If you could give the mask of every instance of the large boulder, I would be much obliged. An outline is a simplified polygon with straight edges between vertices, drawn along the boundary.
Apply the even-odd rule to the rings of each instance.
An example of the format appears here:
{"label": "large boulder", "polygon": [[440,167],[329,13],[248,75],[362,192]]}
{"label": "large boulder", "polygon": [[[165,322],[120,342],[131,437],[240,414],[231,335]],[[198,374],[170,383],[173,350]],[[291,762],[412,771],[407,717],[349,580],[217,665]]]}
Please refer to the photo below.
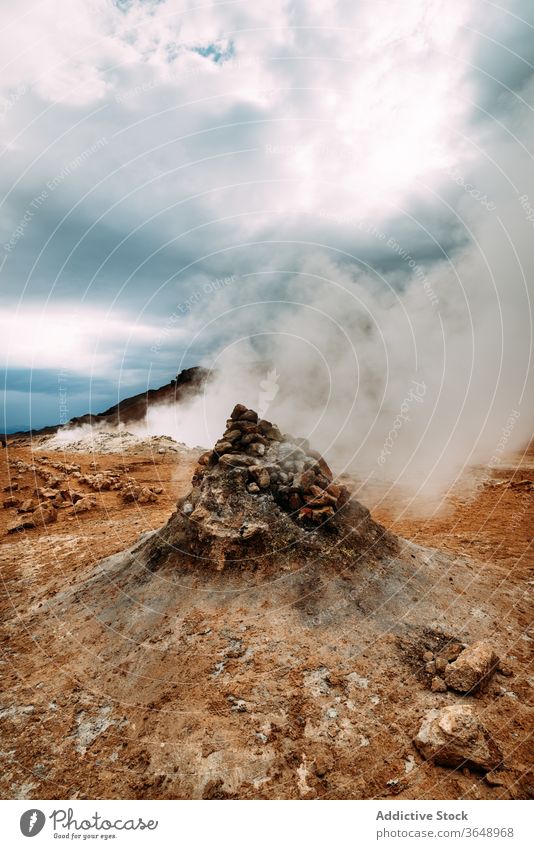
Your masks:
{"label": "large boulder", "polygon": [[502,757],[501,753],[487,731],[479,721],[471,705],[459,704],[449,706],[440,710],[434,709],[429,711],[424,718],[418,733],[414,740],[414,744],[424,758],[440,765],[451,767],[470,767],[474,769],[486,771],[494,769],[501,763]]}
{"label": "large boulder", "polygon": [[463,650],[454,662],[449,664],[444,671],[444,678],[447,686],[460,692],[465,693],[476,691],[493,674],[499,662],[499,658],[490,644],[484,641],[479,641]]}

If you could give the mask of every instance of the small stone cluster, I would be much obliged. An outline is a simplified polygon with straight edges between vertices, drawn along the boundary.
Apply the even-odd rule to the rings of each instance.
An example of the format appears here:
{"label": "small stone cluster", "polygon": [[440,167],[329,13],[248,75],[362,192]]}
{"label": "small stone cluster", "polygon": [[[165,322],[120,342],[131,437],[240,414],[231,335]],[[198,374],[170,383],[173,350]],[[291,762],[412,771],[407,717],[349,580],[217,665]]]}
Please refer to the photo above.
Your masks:
{"label": "small stone cluster", "polygon": [[[142,486],[132,476],[121,476],[119,472],[109,469],[98,471],[98,464],[94,462],[90,463],[91,473],[82,473],[80,465],[49,461],[47,457],[38,458],[38,464],[30,464],[20,460],[13,461],[9,464],[16,471],[16,475],[5,490],[10,495],[2,503],[3,509],[15,509],[18,515],[13,523],[8,529],[8,534],[44,526],[57,520],[58,510],[65,508],[76,515],[96,509],[98,500],[90,494],[79,490],[77,486],[86,486],[95,493],[116,490],[124,502],[133,502],[141,504],[155,503],[164,489],[160,486]],[[45,482],[45,486],[36,486],[29,494],[23,491],[29,487],[21,487],[23,474],[28,472]]]}
{"label": "small stone cluster", "polygon": [[[473,706],[461,703],[449,705],[428,711],[414,740],[414,744],[424,758],[440,765],[454,767],[471,768],[484,771],[493,770],[502,767],[502,754],[479,719]],[[431,690],[435,693],[447,693],[448,689],[470,696],[485,687],[495,672],[508,677],[513,674],[509,665],[501,660],[489,642],[482,640],[467,646],[451,641],[437,653],[425,651],[422,656],[426,673],[432,677]],[[488,783],[499,783],[498,777],[494,776]]]}
{"label": "small stone cluster", "polygon": [[256,412],[238,403],[232,412],[222,438],[215,444],[214,449],[201,455],[192,483],[196,485],[216,467],[233,477],[237,485],[244,486],[251,495],[270,494],[281,508],[295,515],[299,520],[320,524],[331,518],[349,499],[348,489],[334,482],[331,470],[319,453],[311,449],[307,440],[281,433],[278,427],[266,420],[259,418]]}
{"label": "small stone cluster", "polygon": [[449,688],[462,693],[472,693],[481,688],[489,679],[494,671],[498,670],[503,674],[507,673],[506,665],[501,664],[491,645],[485,641],[478,641],[467,648],[457,643],[451,643],[436,655],[430,651],[425,651],[422,657],[425,664],[425,672],[432,677],[431,688],[432,692],[446,692]]}

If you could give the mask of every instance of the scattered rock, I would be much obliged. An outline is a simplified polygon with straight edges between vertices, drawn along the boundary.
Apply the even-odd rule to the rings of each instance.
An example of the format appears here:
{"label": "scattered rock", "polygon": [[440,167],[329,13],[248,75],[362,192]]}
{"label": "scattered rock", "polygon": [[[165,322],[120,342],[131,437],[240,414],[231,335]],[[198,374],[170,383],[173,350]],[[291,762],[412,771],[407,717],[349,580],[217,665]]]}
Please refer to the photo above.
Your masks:
{"label": "scattered rock", "polygon": [[18,510],[19,513],[30,513],[34,511],[36,505],[32,499],[25,499],[19,507]]}
{"label": "scattered rock", "polygon": [[429,651],[425,651],[423,654],[423,661],[426,663],[430,662],[434,660],[434,656],[433,652]]}
{"label": "scattered rock", "polygon": [[455,661],[448,665],[444,673],[445,681],[449,687],[463,693],[472,692],[479,688],[493,673],[497,667],[499,660],[491,645],[484,641],[479,641],[461,652]]}
{"label": "scattered rock", "polygon": [[436,671],[442,673],[444,672],[448,665],[448,661],[443,657],[442,658],[441,656],[436,658],[435,663]]}
{"label": "scattered rock", "polygon": [[10,534],[20,532],[27,529],[32,529],[36,527],[36,521],[33,516],[33,514],[30,514],[24,518],[20,518],[12,524],[7,528],[7,533]]}
{"label": "scattered rock", "polygon": [[436,676],[432,679],[431,686],[431,690],[434,692],[446,692],[448,688],[444,680],[440,676]]}
{"label": "scattered rock", "polygon": [[465,646],[459,643],[455,642],[450,642],[440,650],[439,657],[443,659],[448,662],[452,662],[458,657],[465,647]]}
{"label": "scattered rock", "polygon": [[39,501],[52,500],[56,498],[60,494],[58,490],[50,488],[39,487],[35,491],[35,495]]}
{"label": "scattered rock", "polygon": [[38,505],[33,514],[36,524],[44,526],[53,523],[57,521],[57,512],[53,505],[45,502]]}
{"label": "scattered rock", "polygon": [[158,498],[158,494],[155,489],[147,486],[142,486],[138,484],[132,479],[124,483],[121,490],[122,500],[126,503],[136,503],[143,504],[156,502]]}
{"label": "scattered rock", "polygon": [[493,772],[489,772],[485,775],[485,779],[488,785],[493,786],[501,786],[505,785],[505,781],[503,777]]}
{"label": "scattered rock", "polygon": [[96,499],[89,496],[83,497],[75,503],[72,509],[72,512],[77,515],[82,513],[87,512],[96,508]]}
{"label": "scattered rock", "polygon": [[414,744],[424,758],[440,765],[452,767],[466,767],[479,770],[491,770],[496,768],[502,760],[502,755],[487,731],[479,721],[472,707],[468,705],[460,704],[446,707],[440,710],[432,710],[427,713],[414,740]]}

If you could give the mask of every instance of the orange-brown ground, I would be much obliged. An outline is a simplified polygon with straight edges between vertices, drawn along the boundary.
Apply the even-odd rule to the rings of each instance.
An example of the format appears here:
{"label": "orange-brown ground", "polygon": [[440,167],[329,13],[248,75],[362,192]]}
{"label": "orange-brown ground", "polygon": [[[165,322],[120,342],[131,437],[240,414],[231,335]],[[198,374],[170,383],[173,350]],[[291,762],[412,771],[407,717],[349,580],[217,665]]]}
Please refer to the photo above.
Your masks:
{"label": "orange-brown ground", "polygon": [[[0,727],[3,766],[0,787],[2,798],[281,798],[524,798],[533,795],[531,728],[532,724],[532,567],[533,493],[528,486],[495,486],[497,480],[517,482],[534,478],[534,454],[509,459],[474,491],[457,488],[436,516],[423,519],[405,511],[401,493],[364,489],[357,496],[385,526],[411,541],[458,555],[458,575],[452,568],[433,586],[432,605],[454,607],[454,596],[472,603],[469,623],[454,621],[455,637],[491,638],[512,668],[513,677],[496,674],[487,689],[471,701],[482,711],[484,723],[504,753],[505,767],[496,786],[477,774],[433,766],[421,760],[412,743],[422,715],[430,708],[452,703],[457,695],[431,693],[421,671],[420,652],[437,637],[431,620],[404,635],[395,625],[385,627],[365,594],[358,600],[365,622],[360,635],[348,631],[340,602],[319,610],[311,589],[309,606],[298,614],[311,622],[296,622],[281,607],[265,622],[234,602],[226,608],[211,596],[228,592],[228,585],[211,583],[209,572],[192,589],[187,587],[173,617],[153,615],[153,631],[140,640],[132,620],[133,648],[125,654],[129,633],[122,618],[116,629],[100,626],[97,609],[69,608],[68,588],[76,590],[103,558],[129,547],[144,532],[162,526],[172,513],[176,499],[187,492],[196,455],[139,453],[130,456],[44,453],[50,462],[77,463],[85,473],[96,460],[101,470],[126,466],[139,483],[164,486],[156,504],[124,503],[117,491],[96,492],[97,508],[75,516],[70,508],[58,509],[58,521],[48,527],[7,535],[7,527],[17,516],[16,509],[0,509],[0,537],[2,632]],[[44,482],[31,471],[19,473],[10,461],[33,462],[31,447],[8,446],[0,470],[0,490],[15,485],[25,498]]]}

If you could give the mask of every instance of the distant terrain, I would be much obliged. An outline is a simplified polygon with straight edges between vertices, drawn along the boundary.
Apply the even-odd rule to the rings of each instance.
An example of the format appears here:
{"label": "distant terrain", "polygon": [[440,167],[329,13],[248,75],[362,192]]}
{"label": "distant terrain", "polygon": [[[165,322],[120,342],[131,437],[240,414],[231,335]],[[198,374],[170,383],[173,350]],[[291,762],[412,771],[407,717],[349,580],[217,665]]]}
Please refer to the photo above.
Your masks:
{"label": "distant terrain", "polygon": [[[383,528],[356,512],[369,530],[335,552],[344,534],[309,529],[309,540],[319,556],[303,556],[301,542],[267,564],[261,559],[218,567],[216,561],[195,562],[184,548],[192,480],[199,470],[199,452],[157,436],[122,448],[119,436],[97,450],[50,450],[44,436],[9,442],[0,472],[4,506],[0,511],[0,531],[3,701],[0,707],[0,731],[5,758],[0,790],[2,798],[529,798],[534,794],[532,767],[532,632],[531,611],[534,452],[509,457],[491,476],[472,468],[432,517],[419,518],[405,493],[343,476],[341,482]],[[499,753],[490,764],[442,765],[424,757],[414,741],[429,711],[470,709]],[[435,683],[462,649],[482,641],[498,659],[480,686],[465,694]],[[216,507],[217,492],[207,490],[202,505],[224,519],[224,502]],[[164,557],[155,556],[154,543],[169,520],[166,547]],[[131,399],[130,414],[143,409],[146,400]],[[266,510],[267,529],[271,526],[275,512]],[[139,555],[126,553],[137,544]],[[101,415],[116,418],[117,409]]]}

